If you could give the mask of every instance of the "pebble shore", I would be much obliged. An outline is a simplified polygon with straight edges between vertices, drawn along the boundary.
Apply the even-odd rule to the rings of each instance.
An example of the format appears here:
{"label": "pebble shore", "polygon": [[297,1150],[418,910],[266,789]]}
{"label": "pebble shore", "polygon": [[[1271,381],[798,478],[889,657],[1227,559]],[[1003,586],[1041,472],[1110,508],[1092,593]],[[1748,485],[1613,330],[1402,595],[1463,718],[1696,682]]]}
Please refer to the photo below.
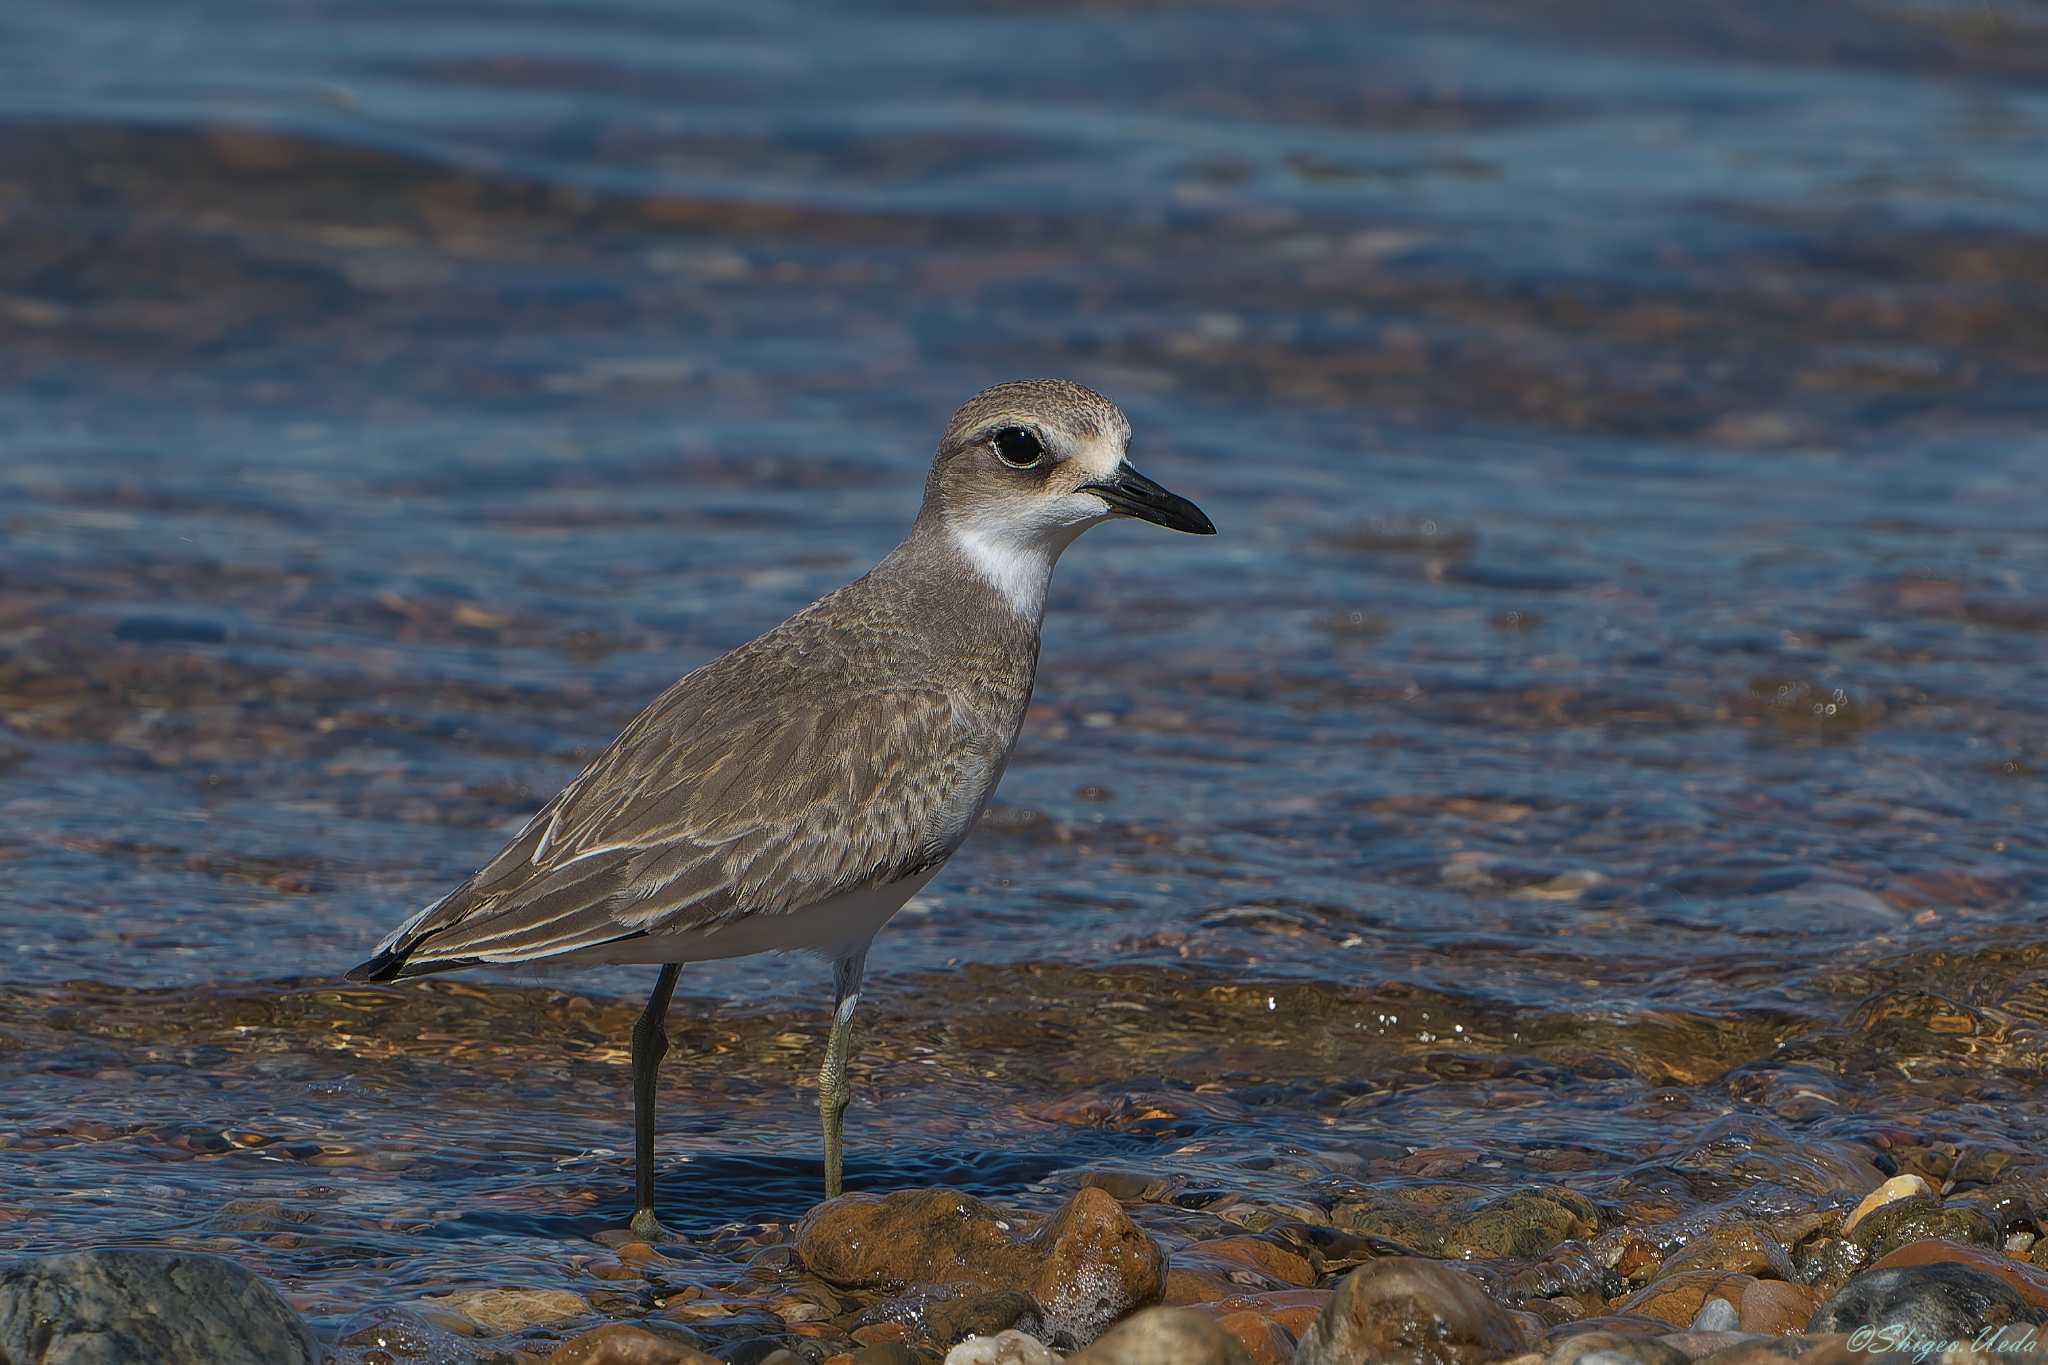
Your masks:
{"label": "pebble shore", "polygon": [[[1343,1205],[1327,1220],[1254,1215],[1228,1235],[1185,1241],[1148,1233],[1130,1212],[1160,1190],[1135,1173],[1101,1172],[1047,1217],[1010,1210],[944,1188],[851,1194],[820,1204],[723,1287],[686,1282],[669,1250],[619,1234],[600,1237],[560,1287],[465,1290],[363,1313],[336,1333],[323,1358],[338,1365],[949,1365],[1480,1365],[1739,1365],[2048,1360],[2038,1332],[2048,1321],[2048,1243],[2032,1184],[1895,1174],[1854,1203],[1820,1213],[1737,1218],[1696,1227],[1611,1225],[1606,1211],[1565,1187],[1540,1186],[1461,1206],[1450,1187],[1419,1185],[1381,1206]],[[221,1256],[106,1248],[20,1262],[0,1275],[0,1358],[17,1365],[154,1359],[164,1365],[274,1365],[322,1359],[309,1326],[259,1277]]]}

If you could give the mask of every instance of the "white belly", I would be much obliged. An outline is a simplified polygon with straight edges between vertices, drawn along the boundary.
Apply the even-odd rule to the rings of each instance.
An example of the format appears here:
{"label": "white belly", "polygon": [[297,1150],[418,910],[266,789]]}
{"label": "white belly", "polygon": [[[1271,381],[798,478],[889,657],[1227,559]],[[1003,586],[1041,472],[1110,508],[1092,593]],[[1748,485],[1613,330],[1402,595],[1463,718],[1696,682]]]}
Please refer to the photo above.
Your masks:
{"label": "white belly", "polygon": [[832,899],[789,913],[752,915],[719,928],[659,931],[520,966],[579,967],[612,964],[673,964],[725,959],[779,951],[808,951],[836,960],[865,948],[889,919],[937,874],[936,868],[911,878]]}

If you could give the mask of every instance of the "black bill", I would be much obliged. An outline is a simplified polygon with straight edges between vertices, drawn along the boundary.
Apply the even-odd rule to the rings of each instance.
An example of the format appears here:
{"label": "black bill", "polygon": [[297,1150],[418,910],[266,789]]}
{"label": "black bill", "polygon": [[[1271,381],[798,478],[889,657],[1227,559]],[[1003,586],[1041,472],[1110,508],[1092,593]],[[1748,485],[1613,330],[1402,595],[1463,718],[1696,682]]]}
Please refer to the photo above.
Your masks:
{"label": "black bill", "polygon": [[1130,516],[1189,534],[1210,535],[1217,533],[1214,524],[1193,502],[1170,491],[1124,463],[1110,480],[1082,485],[1081,491],[1092,492],[1103,499],[1116,514]]}

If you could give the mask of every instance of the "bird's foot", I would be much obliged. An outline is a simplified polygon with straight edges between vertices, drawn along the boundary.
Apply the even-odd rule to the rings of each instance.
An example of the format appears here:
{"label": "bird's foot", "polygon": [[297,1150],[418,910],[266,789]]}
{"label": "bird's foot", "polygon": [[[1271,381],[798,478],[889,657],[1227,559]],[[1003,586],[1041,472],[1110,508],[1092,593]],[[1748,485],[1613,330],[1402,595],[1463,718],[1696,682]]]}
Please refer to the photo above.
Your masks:
{"label": "bird's foot", "polygon": [[670,1235],[657,1220],[653,1210],[649,1207],[636,1210],[629,1221],[628,1229],[635,1238],[642,1241],[653,1243],[669,1240]]}

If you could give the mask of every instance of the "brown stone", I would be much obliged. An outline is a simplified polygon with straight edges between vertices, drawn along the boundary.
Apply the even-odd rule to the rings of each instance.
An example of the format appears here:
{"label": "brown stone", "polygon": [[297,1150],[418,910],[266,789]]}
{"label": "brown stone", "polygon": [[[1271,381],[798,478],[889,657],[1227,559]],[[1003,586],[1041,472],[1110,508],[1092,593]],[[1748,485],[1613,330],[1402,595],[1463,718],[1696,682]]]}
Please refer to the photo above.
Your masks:
{"label": "brown stone", "polygon": [[1661,1275],[1687,1270],[1716,1270],[1788,1280],[1797,1276],[1788,1253],[1766,1227],[1755,1221],[1744,1220],[1715,1227],[1703,1233],[1667,1258]]}
{"label": "brown stone", "polygon": [[1628,1235],[1623,1242],[1620,1255],[1614,1267],[1615,1272],[1624,1282],[1639,1283],[1647,1279],[1659,1269],[1662,1263],[1662,1254],[1655,1246],[1636,1236]]}
{"label": "brown stone", "polygon": [[1168,1269],[1162,1301],[1165,1305],[1180,1306],[1210,1302],[1243,1292],[1245,1287],[1232,1279],[1225,1269],[1212,1265],[1195,1266],[1175,1264]]}
{"label": "brown stone", "polygon": [[1015,1327],[1028,1332],[1037,1331],[1042,1321],[1040,1307],[1028,1294],[1015,1290],[998,1290],[976,1293],[967,1293],[930,1302],[924,1309],[922,1336],[942,1349],[971,1336],[993,1336]]}
{"label": "brown stone", "polygon": [[1317,1277],[1314,1265],[1297,1251],[1261,1237],[1240,1236],[1224,1238],[1197,1244],[1190,1250],[1204,1259],[1218,1260],[1243,1266],[1279,1283],[1299,1287],[1313,1285]]}
{"label": "brown stone", "polygon": [[951,1190],[909,1190],[885,1196],[850,1194],[817,1206],[796,1229],[796,1253],[806,1270],[839,1287],[896,1287],[916,1283],[977,1283],[993,1289],[1026,1288],[1042,1306],[1047,1329],[1085,1343],[1132,1309],[1158,1301],[1165,1289],[1165,1257],[1155,1240],[1134,1225],[1115,1198],[1097,1187],[1083,1187],[1031,1235],[1025,1235],[1016,1219],[985,1203]]}
{"label": "brown stone", "polygon": [[2028,1263],[1988,1249],[1935,1239],[1910,1244],[1890,1253],[1871,1266],[1872,1271],[1945,1262],[1960,1263],[1993,1275],[2003,1281],[2029,1306],[2048,1311],[2048,1274]]}
{"label": "brown stone", "polygon": [[1775,1335],[1803,1331],[1821,1301],[1819,1293],[1805,1286],[1778,1280],[1757,1280],[1743,1288],[1737,1302],[1740,1329],[1745,1332]]}
{"label": "brown stone", "polygon": [[620,1323],[601,1327],[570,1339],[546,1357],[547,1365],[717,1365],[715,1358],[700,1351],[679,1339],[629,1324]]}
{"label": "brown stone", "polygon": [[1294,1335],[1271,1319],[1249,1310],[1240,1310],[1217,1319],[1218,1326],[1238,1340],[1253,1365],[1285,1365],[1293,1360],[1296,1344]]}
{"label": "brown stone", "polygon": [[1444,1254],[1456,1258],[1538,1257],[1567,1241],[1580,1241],[1592,1237],[1599,1229],[1598,1209],[1582,1194],[1562,1187],[1546,1186],[1512,1192],[1485,1204],[1451,1225],[1444,1239]]}
{"label": "brown stone", "polygon": [[1208,1316],[1182,1308],[1160,1307],[1144,1310],[1113,1328],[1088,1348],[1069,1358],[1068,1365],[1254,1365],[1239,1340]]}
{"label": "brown stone", "polygon": [[470,1320],[487,1336],[503,1336],[535,1326],[590,1314],[591,1306],[583,1296],[564,1290],[526,1289],[482,1289],[461,1291],[423,1301],[426,1306],[450,1310]]}
{"label": "brown stone", "polygon": [[1742,1291],[1756,1281],[1752,1276],[1717,1270],[1691,1270],[1665,1274],[1624,1300],[1617,1308],[1618,1313],[1649,1317],[1679,1328],[1690,1326],[1706,1299],[1715,1297],[1727,1299],[1731,1304],[1739,1304]]}
{"label": "brown stone", "polygon": [[1304,1335],[1317,1318],[1336,1297],[1331,1290],[1298,1289],[1270,1291],[1261,1293],[1238,1293],[1222,1299],[1197,1305],[1197,1310],[1219,1319],[1235,1312],[1249,1311],[1278,1323],[1297,1339]]}
{"label": "brown stone", "polygon": [[1520,1352],[1525,1344],[1517,1327],[1470,1276],[1435,1262],[1411,1257],[1390,1257],[1363,1265],[1340,1281],[1332,1300],[1301,1338],[1295,1365],[1350,1365],[1366,1359],[1384,1365],[1453,1365],[1494,1360]]}

